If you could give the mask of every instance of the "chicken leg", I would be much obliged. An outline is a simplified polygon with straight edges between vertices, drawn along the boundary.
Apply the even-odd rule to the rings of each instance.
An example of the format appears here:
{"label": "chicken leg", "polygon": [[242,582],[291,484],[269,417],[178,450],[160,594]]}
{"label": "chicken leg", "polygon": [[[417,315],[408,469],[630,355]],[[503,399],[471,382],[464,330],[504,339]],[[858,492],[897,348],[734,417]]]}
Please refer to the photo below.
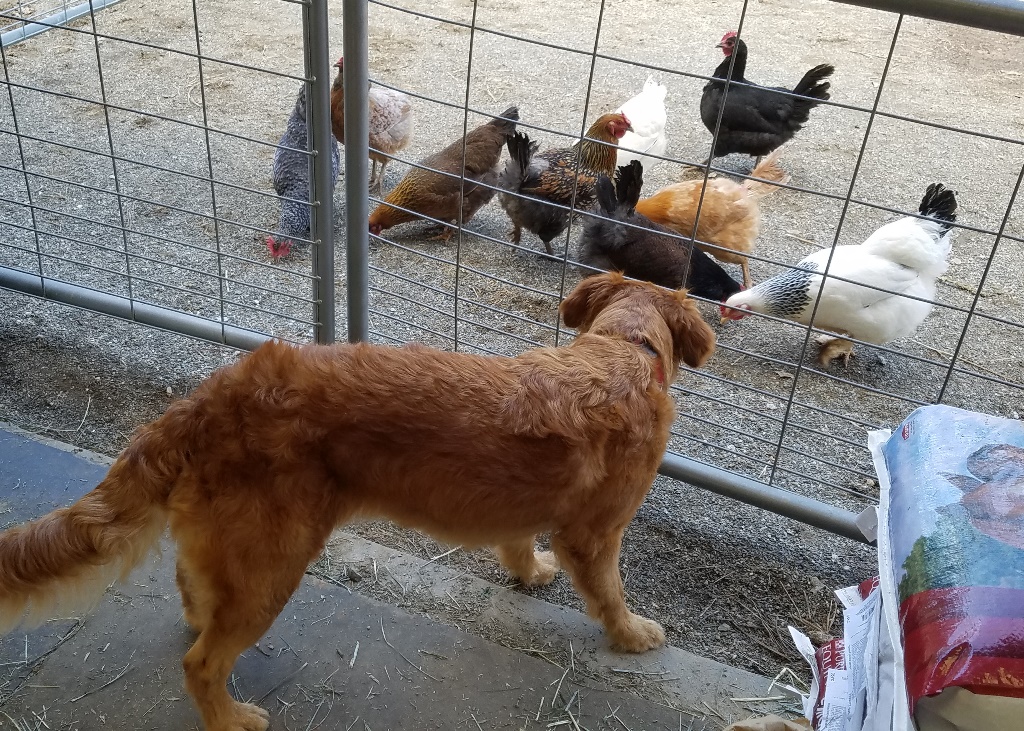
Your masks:
{"label": "chicken leg", "polygon": [[740,264],[743,280],[743,289],[749,289],[752,283],[749,271],[749,261],[748,257],[743,257],[740,262]]}
{"label": "chicken leg", "polygon": [[378,175],[378,160],[371,158],[372,167],[369,182],[369,193],[374,194],[379,196],[381,194],[383,174],[383,165],[381,165],[381,170]]}
{"label": "chicken leg", "polygon": [[821,346],[817,360],[819,365],[827,368],[833,360],[841,359],[843,363],[844,368],[848,368],[850,359],[853,355],[853,342],[841,337],[832,337],[823,335],[816,339]]}

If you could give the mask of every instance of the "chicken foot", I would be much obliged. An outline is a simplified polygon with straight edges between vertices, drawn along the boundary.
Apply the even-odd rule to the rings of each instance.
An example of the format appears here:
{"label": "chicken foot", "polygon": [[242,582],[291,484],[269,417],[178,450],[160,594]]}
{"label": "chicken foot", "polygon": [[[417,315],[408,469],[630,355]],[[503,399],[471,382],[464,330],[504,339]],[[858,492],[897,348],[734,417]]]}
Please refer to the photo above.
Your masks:
{"label": "chicken foot", "polygon": [[843,363],[844,368],[848,368],[850,359],[853,355],[853,342],[845,338],[826,336],[823,335],[815,339],[821,346],[817,360],[819,365],[827,368],[834,360],[841,359]]}
{"label": "chicken foot", "polygon": [[431,234],[428,238],[433,241],[439,241],[446,244],[451,238],[455,229],[447,225],[440,224],[442,225],[433,226],[428,229],[426,233]]}

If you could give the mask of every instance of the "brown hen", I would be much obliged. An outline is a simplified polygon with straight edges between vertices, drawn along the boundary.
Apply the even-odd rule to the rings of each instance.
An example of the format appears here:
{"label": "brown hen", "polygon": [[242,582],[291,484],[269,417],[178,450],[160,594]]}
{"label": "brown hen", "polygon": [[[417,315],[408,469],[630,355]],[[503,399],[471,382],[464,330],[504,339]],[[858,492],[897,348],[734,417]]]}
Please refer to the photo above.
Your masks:
{"label": "brown hen", "polygon": [[[639,201],[636,206],[636,211],[651,220],[687,237],[695,236],[697,246],[720,261],[737,264],[741,267],[744,288],[751,286],[747,255],[753,252],[760,225],[759,199],[779,189],[770,183],[786,183],[790,176],[777,164],[781,150],[776,150],[756,167],[750,175],[768,182],[747,179],[740,183],[724,178],[709,178],[701,203],[703,179],[680,182],[663,188],[650,197]],[[696,235],[693,228],[699,207],[700,212]]]}
{"label": "brown hen", "polygon": [[[468,222],[479,209],[494,197],[501,151],[507,139],[514,134],[519,116],[518,108],[514,106],[502,111],[501,116],[477,127],[441,151],[421,160],[418,167],[413,167],[369,217],[369,231],[377,236],[383,230],[402,223],[419,219],[418,214],[442,221],[458,222],[461,204],[462,223]],[[452,229],[445,226],[440,237],[446,241],[451,235]],[[465,186],[461,179],[464,162]]]}
{"label": "brown hen", "polygon": [[569,219],[569,211],[553,206],[548,202],[585,211],[594,205],[597,177],[602,174],[611,176],[615,169],[619,139],[633,127],[623,113],[604,114],[594,122],[582,140],[571,147],[552,149],[537,154],[537,143],[532,143],[527,135],[519,132],[508,140],[509,159],[499,181],[500,188],[520,195],[502,193],[498,199],[514,224],[510,240],[518,244],[524,227],[540,237],[548,254],[554,254],[550,242],[566,229]]}
{"label": "brown hen", "polygon": [[[412,138],[414,127],[413,107],[409,96],[401,91],[373,86],[368,92],[369,106],[369,157],[373,164],[370,179],[370,191],[377,194],[381,191],[385,168],[391,157],[408,145]],[[331,104],[332,130],[339,143],[344,144],[344,102],[343,57],[334,66],[339,70],[331,89]],[[379,162],[380,166],[379,174],[377,168]]]}

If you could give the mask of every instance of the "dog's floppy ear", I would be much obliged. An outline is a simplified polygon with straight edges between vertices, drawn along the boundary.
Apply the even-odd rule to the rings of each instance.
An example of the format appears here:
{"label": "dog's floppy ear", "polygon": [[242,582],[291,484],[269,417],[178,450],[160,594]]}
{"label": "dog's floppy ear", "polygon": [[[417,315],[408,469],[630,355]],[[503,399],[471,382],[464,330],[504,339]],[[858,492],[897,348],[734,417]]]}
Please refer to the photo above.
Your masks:
{"label": "dog's floppy ear", "polygon": [[597,316],[626,282],[621,273],[609,272],[602,274],[588,277],[581,281],[560,305],[560,312],[566,326],[584,331],[589,327]]}
{"label": "dog's floppy ear", "polygon": [[716,337],[714,332],[702,317],[693,301],[687,297],[687,290],[679,290],[670,293],[666,292],[665,296],[659,300],[659,311],[672,333],[674,357],[677,364],[681,361],[694,368],[702,366],[715,351]]}

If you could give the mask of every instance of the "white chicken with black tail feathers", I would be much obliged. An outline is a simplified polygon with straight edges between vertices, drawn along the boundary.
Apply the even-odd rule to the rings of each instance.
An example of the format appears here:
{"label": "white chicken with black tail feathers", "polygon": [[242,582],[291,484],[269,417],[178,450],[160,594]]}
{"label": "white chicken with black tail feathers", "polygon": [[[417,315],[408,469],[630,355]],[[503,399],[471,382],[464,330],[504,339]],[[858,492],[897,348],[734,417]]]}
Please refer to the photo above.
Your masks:
{"label": "white chicken with black tail feathers", "polygon": [[[813,311],[815,327],[866,342],[882,345],[912,334],[930,314],[936,293],[936,281],[947,269],[951,243],[951,224],[955,221],[957,204],[954,192],[937,183],[929,185],[919,207],[920,214],[929,218],[905,217],[881,227],[860,245],[846,245],[818,251],[800,261],[795,268],[730,297],[721,308],[723,319],[740,320],[751,311],[808,324]],[[847,366],[854,343],[842,337],[824,338],[817,362],[824,366],[839,357]],[[829,261],[830,252],[832,256],[823,288],[821,275]],[[814,312],[820,289],[820,301]]]}
{"label": "white chicken with black tail feathers", "polygon": [[633,160],[640,160],[645,171],[649,171],[662,160],[651,155],[664,156],[667,148],[667,140],[665,132],[667,117],[665,102],[667,87],[657,82],[653,76],[649,76],[641,92],[628,100],[616,111],[625,114],[630,121],[633,130],[626,132],[620,140],[616,167],[626,166]]}

